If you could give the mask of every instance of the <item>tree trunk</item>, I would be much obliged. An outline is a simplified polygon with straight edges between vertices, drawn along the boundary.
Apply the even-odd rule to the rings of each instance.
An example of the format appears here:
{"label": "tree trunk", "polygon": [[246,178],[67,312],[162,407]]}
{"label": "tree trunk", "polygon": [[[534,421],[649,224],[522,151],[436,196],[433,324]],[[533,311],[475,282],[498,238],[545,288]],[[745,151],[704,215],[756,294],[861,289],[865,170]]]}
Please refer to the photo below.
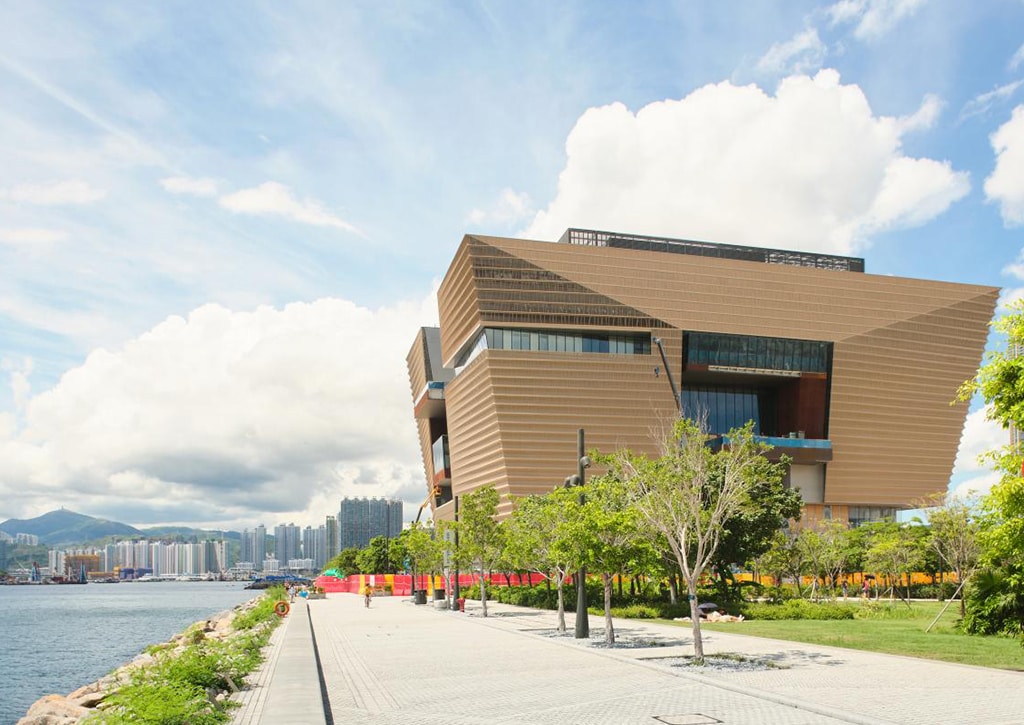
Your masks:
{"label": "tree trunk", "polygon": [[696,588],[696,579],[691,577],[687,579],[688,598],[690,606],[690,613],[692,624],[692,631],[694,642],[694,663],[698,665],[704,665],[704,654],[701,630],[700,627],[700,612],[698,608],[699,603],[697,599]]}
{"label": "tree trunk", "polygon": [[482,608],[482,613],[484,617],[488,616],[486,584],[486,579],[483,568],[481,566],[480,573],[480,597]]}
{"label": "tree trunk", "polygon": [[623,596],[623,575],[620,573],[617,578],[618,578],[618,594],[621,600]]}
{"label": "tree trunk", "polygon": [[614,629],[611,612],[612,586],[612,576],[606,573],[602,573],[602,577],[604,588],[605,631],[605,642],[610,645],[615,643],[615,638]]}
{"label": "tree trunk", "polygon": [[678,595],[677,586],[676,582],[675,575],[669,577],[668,582],[669,586],[670,604],[675,605],[678,603]]}
{"label": "tree trunk", "polygon": [[633,597],[635,596],[635,578],[631,576],[630,583],[630,596]]}
{"label": "tree trunk", "polygon": [[557,631],[564,634],[566,631],[564,593],[564,576],[559,576],[557,580]]}
{"label": "tree trunk", "polygon": [[508,572],[503,572],[503,574],[506,580],[507,587],[511,588],[511,574]]}

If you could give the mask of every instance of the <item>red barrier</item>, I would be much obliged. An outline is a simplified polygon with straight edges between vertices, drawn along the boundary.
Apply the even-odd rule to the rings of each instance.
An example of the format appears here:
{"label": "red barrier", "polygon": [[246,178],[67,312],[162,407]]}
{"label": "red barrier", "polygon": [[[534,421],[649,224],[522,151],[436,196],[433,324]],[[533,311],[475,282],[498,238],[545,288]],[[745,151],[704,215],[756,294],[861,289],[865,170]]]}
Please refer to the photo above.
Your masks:
{"label": "red barrier", "polygon": [[[327,593],[361,593],[366,585],[372,586],[378,595],[412,596],[412,576],[403,574],[355,574],[340,578],[320,575],[313,583]],[[442,576],[416,575],[415,587],[432,594],[435,589],[442,590],[449,584]],[[527,586],[543,583],[544,579],[540,574],[523,575],[513,574],[509,576],[512,586]],[[459,577],[459,588],[467,588],[477,583],[480,576],[470,573],[462,573]],[[488,577],[489,587],[500,587],[509,585],[504,574],[493,574]]]}

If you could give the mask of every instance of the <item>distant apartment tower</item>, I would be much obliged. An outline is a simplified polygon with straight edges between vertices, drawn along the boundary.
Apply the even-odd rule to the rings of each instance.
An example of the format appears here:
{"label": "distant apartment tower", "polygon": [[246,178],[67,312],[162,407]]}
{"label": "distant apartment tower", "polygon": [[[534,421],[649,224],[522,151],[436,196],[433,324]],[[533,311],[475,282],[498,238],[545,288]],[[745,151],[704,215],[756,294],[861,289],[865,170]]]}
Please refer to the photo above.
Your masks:
{"label": "distant apartment tower", "polygon": [[282,524],[275,527],[274,533],[275,537],[275,557],[282,567],[286,567],[289,560],[302,558],[301,539],[301,528],[294,524]]}
{"label": "distant apartment tower", "polygon": [[259,570],[262,562],[266,557],[266,528],[262,525],[257,525],[252,532],[246,529],[241,533],[240,561],[245,562],[250,562],[256,565],[256,569]]}
{"label": "distant apartment tower", "polygon": [[390,538],[398,536],[402,530],[403,510],[401,501],[382,498],[346,498],[341,501],[337,523],[340,549],[355,547],[365,548],[374,537],[383,536]]}
{"label": "distant apartment tower", "polygon": [[335,556],[340,552],[338,522],[337,518],[332,515],[327,515],[325,525],[325,534],[326,538],[325,545],[325,550],[327,561]]}

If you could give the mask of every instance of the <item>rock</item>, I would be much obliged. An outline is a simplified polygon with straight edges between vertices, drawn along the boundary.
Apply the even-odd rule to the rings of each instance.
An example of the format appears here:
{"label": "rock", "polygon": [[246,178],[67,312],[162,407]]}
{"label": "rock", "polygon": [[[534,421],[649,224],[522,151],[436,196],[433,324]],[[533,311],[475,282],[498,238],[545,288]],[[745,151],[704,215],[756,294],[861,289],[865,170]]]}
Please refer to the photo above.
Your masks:
{"label": "rock", "polygon": [[69,694],[66,699],[75,704],[88,708],[94,708],[107,697],[108,693],[99,682],[95,682],[82,687]]}
{"label": "rock", "polygon": [[77,722],[83,717],[89,713],[89,709],[73,703],[63,696],[54,694],[45,696],[34,703],[29,709],[25,717],[18,721],[18,725],[70,725]]}

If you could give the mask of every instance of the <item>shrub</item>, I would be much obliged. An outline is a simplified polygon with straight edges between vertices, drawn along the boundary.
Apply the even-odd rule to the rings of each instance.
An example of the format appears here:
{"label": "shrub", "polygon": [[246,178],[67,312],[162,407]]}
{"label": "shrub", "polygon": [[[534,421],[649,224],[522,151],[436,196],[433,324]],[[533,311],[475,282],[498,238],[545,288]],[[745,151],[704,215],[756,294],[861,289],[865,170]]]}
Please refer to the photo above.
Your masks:
{"label": "shrub", "polygon": [[244,677],[253,671],[262,660],[261,648],[266,644],[279,619],[273,612],[273,605],[284,593],[268,590],[265,596],[249,611],[235,618],[233,625],[238,633],[229,639],[221,640],[203,637],[202,630],[189,629],[183,640],[187,645],[180,648],[157,647],[149,648],[155,659],[152,665],[134,671],[128,684],[120,688],[105,701],[100,712],[90,721],[109,725],[125,725],[129,723],[145,723],[155,725],[216,725],[230,720],[229,710],[238,704],[229,700],[216,701],[208,694],[244,684]]}
{"label": "shrub", "polygon": [[831,620],[854,619],[856,609],[851,606],[828,603],[817,603],[799,599],[791,599],[778,604],[758,603],[749,603],[742,605],[741,612],[745,618],[764,620]]}

